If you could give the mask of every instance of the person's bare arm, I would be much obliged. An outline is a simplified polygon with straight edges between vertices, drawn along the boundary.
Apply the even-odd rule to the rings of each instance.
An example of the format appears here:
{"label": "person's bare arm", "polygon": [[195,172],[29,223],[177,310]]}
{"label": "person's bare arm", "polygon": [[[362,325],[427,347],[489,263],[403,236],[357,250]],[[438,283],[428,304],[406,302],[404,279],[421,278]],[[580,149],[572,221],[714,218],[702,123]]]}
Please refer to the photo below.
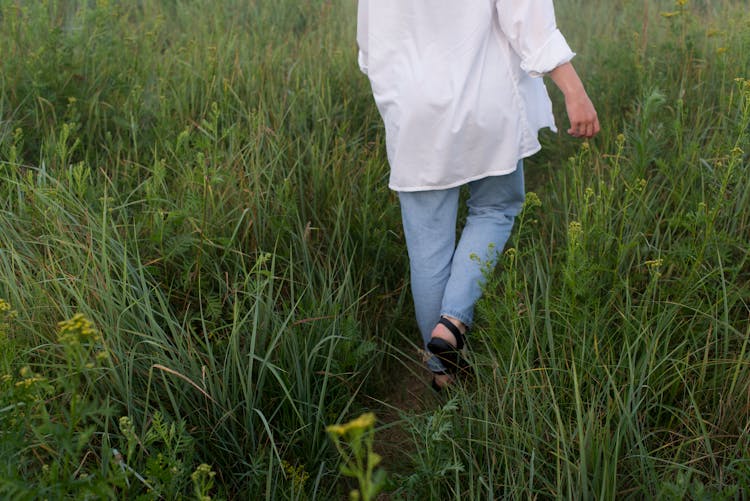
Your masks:
{"label": "person's bare arm", "polygon": [[574,137],[582,137],[591,138],[599,132],[600,126],[596,111],[593,104],[588,96],[582,83],[572,64],[568,62],[557,67],[548,74],[563,94],[565,98],[566,109],[570,123],[570,127],[567,132]]}

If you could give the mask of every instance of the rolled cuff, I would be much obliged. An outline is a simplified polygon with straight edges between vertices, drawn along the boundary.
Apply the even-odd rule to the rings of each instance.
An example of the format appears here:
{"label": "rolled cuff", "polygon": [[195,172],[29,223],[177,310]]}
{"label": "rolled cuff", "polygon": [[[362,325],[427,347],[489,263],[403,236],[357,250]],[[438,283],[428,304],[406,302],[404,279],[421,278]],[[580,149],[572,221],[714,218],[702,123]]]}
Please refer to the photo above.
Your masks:
{"label": "rolled cuff", "polygon": [[532,77],[539,77],[553,70],[557,67],[571,60],[575,55],[567,43],[564,37],[560,31],[556,29],[541,48],[521,62],[521,68]]}

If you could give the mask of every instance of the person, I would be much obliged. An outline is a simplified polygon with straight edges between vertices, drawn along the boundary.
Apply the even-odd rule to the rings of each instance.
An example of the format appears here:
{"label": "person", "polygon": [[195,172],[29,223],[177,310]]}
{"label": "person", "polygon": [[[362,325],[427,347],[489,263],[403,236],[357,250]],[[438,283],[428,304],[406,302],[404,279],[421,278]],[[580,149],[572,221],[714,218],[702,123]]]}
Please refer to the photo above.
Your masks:
{"label": "person", "polygon": [[[390,172],[388,187],[398,193],[410,267],[411,285],[417,323],[423,339],[427,366],[433,373],[432,386],[439,391],[466,365],[462,356],[465,333],[472,326],[474,305],[481,295],[485,268],[494,264],[509,237],[513,223],[524,202],[523,160],[541,149],[537,134],[544,126],[556,131],[551,102],[541,76],[548,75],[563,93],[570,126],[567,132],[576,137],[591,138],[601,130],[596,112],[571,62],[574,55],[556,24],[553,0],[359,0],[357,23],[358,63],[370,82],[374,100],[385,125],[385,140]],[[457,244],[455,232],[460,188],[468,185],[468,215]]]}

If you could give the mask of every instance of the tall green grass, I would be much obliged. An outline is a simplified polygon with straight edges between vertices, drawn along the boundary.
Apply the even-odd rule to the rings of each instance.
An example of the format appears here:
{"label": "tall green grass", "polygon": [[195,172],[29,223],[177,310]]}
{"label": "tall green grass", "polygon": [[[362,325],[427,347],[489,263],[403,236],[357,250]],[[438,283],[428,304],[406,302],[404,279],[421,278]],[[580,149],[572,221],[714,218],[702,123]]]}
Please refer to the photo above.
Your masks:
{"label": "tall green grass", "polygon": [[[195,443],[197,459],[212,464],[223,494],[296,495],[282,465],[310,473],[305,490],[327,498],[335,487],[336,462],[324,432],[325,425],[344,418],[366,379],[382,358],[369,339],[394,327],[403,297],[403,258],[392,230],[398,222],[392,195],[381,188],[386,169],[376,149],[375,112],[351,62],[353,48],[341,44],[351,36],[352,9],[323,2],[262,4],[251,2],[52,2],[25,4],[2,2],[0,141],[2,209],[0,213],[0,293],[18,313],[10,334],[23,362],[43,374],[55,363],[50,347],[57,344],[55,323],[80,311],[98,327],[111,360],[107,370],[76,389],[107,405],[104,429],[99,425],[89,447],[73,451],[72,463],[97,455],[85,472],[117,470],[112,448],[124,449],[125,438],[116,425],[119,416],[129,416],[139,437],[146,436],[156,413],[184,426]],[[39,451],[60,447],[52,438],[28,449],[21,443],[7,455],[9,479],[40,479],[43,464],[62,459]],[[143,471],[152,452],[141,445],[130,460]],[[61,476],[45,481],[75,490],[75,482]],[[29,464],[11,475],[11,463]],[[146,487],[133,479],[132,493]]]}
{"label": "tall green grass", "polygon": [[[189,496],[215,472],[210,496],[338,499],[346,490],[324,426],[346,420],[374,400],[385,400],[401,365],[414,366],[413,343],[419,341],[412,317],[397,200],[386,188],[387,169],[380,123],[366,80],[357,71],[352,2],[140,1],[22,1],[0,0],[0,294],[16,314],[0,321],[0,494],[20,498],[79,496]],[[490,282],[471,341],[477,377],[432,411],[406,412],[398,425],[406,431],[401,458],[391,462],[392,496],[407,498],[589,497],[743,495],[748,479],[749,363],[748,169],[750,101],[749,72],[750,22],[741,2],[556,2],[560,25],[579,54],[575,61],[601,114],[604,132],[588,144],[545,133],[545,151],[527,163],[531,195],[498,272]],[[74,358],[57,324],[81,312],[102,336],[91,348],[108,353],[107,359]]]}

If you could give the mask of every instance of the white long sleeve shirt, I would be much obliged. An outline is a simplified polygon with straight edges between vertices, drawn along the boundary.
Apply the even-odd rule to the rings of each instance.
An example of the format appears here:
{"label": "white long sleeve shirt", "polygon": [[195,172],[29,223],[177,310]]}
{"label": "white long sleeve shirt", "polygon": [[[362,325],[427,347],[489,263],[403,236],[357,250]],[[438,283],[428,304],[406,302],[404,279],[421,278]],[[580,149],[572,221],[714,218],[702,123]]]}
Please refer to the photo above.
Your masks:
{"label": "white long sleeve shirt", "polygon": [[369,76],[375,101],[385,124],[387,153],[391,168],[389,187],[397,191],[417,191],[449,188],[488,176],[506,174],[515,170],[518,160],[532,155],[541,148],[537,136],[539,128],[548,127],[556,131],[551,103],[541,76],[573,58],[574,54],[557,28],[552,0],[359,0],[357,31],[360,69]]}

